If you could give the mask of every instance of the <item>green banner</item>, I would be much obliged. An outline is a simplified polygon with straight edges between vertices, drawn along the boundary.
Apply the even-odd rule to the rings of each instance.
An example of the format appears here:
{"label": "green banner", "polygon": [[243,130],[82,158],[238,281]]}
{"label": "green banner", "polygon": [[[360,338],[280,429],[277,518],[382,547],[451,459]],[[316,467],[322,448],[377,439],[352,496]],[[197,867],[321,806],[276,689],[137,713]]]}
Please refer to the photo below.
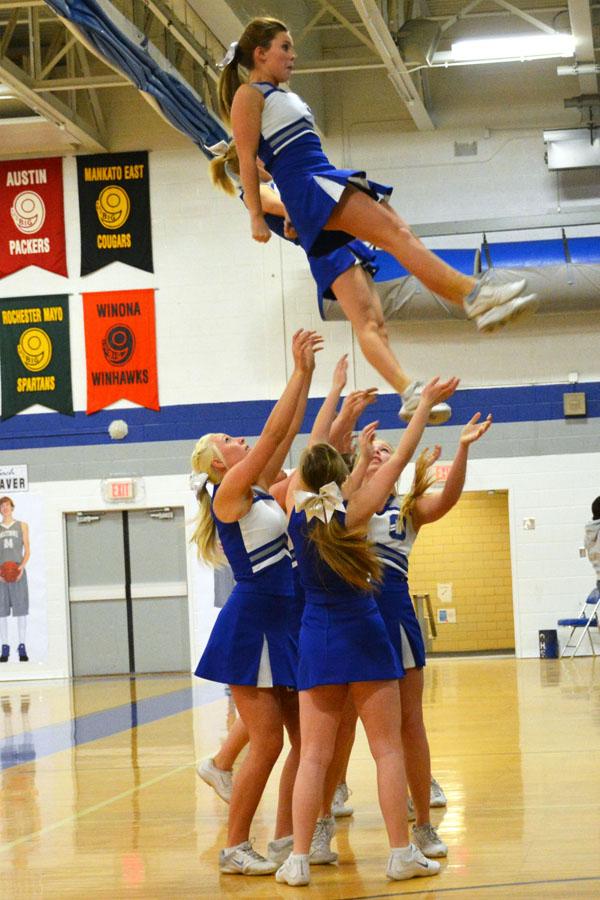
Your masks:
{"label": "green banner", "polygon": [[0,299],[0,356],[2,391],[2,406],[1,417],[4,421],[36,403],[62,413],[73,415],[70,352],[68,295],[53,295]]}

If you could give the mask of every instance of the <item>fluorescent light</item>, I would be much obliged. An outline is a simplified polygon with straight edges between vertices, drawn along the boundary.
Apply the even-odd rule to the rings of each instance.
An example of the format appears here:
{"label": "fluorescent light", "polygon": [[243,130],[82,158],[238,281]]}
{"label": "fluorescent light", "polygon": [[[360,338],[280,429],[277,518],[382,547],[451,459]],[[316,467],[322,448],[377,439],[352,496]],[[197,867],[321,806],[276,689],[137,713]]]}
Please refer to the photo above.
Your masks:
{"label": "fluorescent light", "polygon": [[541,58],[564,57],[573,56],[575,51],[575,38],[569,34],[553,33],[555,34],[537,34],[485,39],[462,40],[452,44],[451,53],[451,58],[456,61],[511,60],[523,60]]}

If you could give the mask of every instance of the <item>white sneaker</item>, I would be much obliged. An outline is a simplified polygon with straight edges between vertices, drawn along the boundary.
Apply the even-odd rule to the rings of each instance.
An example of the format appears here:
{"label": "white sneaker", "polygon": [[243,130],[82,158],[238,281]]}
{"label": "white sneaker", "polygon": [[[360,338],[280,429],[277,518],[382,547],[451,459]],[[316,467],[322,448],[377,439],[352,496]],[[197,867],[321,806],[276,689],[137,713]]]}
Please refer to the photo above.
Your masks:
{"label": "white sneaker", "polygon": [[310,868],[308,855],[290,854],[286,860],[276,873],[275,878],[278,883],[286,883],[293,886],[309,885],[310,880]]}
{"label": "white sneaker", "polygon": [[443,790],[435,778],[431,777],[430,798],[430,807],[435,808],[447,806],[447,799]]}
{"label": "white sneaker", "polygon": [[309,856],[309,861],[311,865],[319,865],[336,863],[338,859],[338,854],[330,849],[330,843],[335,833],[336,828],[335,824],[335,820],[333,816],[318,818],[310,847]]}
{"label": "white sneaker", "polygon": [[408,848],[391,850],[385,875],[391,880],[406,880],[416,877],[425,877],[438,874],[441,865],[436,861],[427,859],[414,844],[409,844]]}
{"label": "white sneaker", "polygon": [[408,821],[416,821],[416,813],[413,800],[409,795],[407,802],[407,815]]}
{"label": "white sneaker", "polygon": [[523,294],[526,284],[526,279],[510,282],[493,282],[494,276],[488,272],[479,279],[472,293],[476,291],[475,296],[469,295],[472,299],[465,298],[463,306],[468,318],[473,319],[493,308],[502,305]]}
{"label": "white sneaker", "polygon": [[265,858],[253,849],[251,841],[246,841],[234,847],[228,848],[220,851],[219,860],[220,873],[248,875],[268,875],[274,873],[277,869],[277,864]]}
{"label": "white sneaker", "polygon": [[[399,414],[400,419],[408,422],[413,416],[420,401],[421,395],[423,388],[423,382],[415,381],[410,383],[401,396],[402,404]],[[443,424],[451,417],[452,413],[451,407],[446,402],[441,402],[432,407],[428,420],[428,424],[435,425]]]}
{"label": "white sneaker", "polygon": [[335,791],[331,810],[333,816],[337,818],[349,816],[353,815],[354,810],[353,807],[345,805],[351,792],[348,788],[346,783],[339,783]]}
{"label": "white sneaker", "polygon": [[233,775],[232,771],[222,770],[216,767],[212,758],[207,758],[200,763],[197,768],[197,773],[202,780],[214,789],[220,798],[229,803],[231,798]]}
{"label": "white sneaker", "polygon": [[293,847],[293,834],[285,837],[269,842],[267,849],[267,857],[279,866],[285,861],[292,851]]}
{"label": "white sneaker", "polygon": [[422,826],[412,826],[412,838],[413,842],[427,858],[436,858],[448,856],[448,847],[438,836],[435,828],[429,823]]}
{"label": "white sneaker", "polygon": [[492,309],[476,318],[477,329],[481,332],[490,333],[497,330],[510,322],[512,323],[535,313],[539,306],[539,301],[536,294],[530,294],[520,297],[518,297]]}

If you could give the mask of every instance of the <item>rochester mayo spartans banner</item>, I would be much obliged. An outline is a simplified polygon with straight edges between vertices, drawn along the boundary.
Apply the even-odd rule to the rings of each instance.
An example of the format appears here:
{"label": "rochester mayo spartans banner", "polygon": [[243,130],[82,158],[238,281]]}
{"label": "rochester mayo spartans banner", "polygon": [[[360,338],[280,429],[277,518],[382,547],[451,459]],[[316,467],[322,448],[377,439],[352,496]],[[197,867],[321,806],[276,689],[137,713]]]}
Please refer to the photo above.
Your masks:
{"label": "rochester mayo spartans banner", "polygon": [[2,401],[1,419],[6,419],[35,404],[39,404],[62,413],[73,415],[69,331],[68,295],[51,295],[0,300],[0,359],[2,387],[1,391]]}
{"label": "rochester mayo spartans banner", "polygon": [[81,275],[86,275],[116,261],[153,272],[150,213],[148,159],[148,152],[102,154],[77,157],[81,242]]}
{"label": "rochester mayo spartans banner", "polygon": [[37,266],[63,276],[67,276],[63,199],[62,158],[57,158],[0,161],[0,278],[31,265]]}

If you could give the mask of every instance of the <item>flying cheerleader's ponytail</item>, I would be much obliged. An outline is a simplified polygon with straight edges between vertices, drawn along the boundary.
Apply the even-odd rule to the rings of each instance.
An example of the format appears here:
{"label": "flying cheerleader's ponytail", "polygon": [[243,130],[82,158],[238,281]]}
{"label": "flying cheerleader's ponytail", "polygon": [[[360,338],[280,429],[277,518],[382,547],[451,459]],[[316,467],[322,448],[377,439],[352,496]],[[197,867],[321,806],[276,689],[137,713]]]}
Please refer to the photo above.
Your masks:
{"label": "flying cheerleader's ponytail", "polygon": [[250,21],[238,42],[232,42],[219,66],[221,73],[219,78],[218,89],[219,110],[224,121],[228,124],[230,120],[230,115],[233,98],[237,90],[244,81],[239,71],[240,66],[249,71],[254,68],[254,50],[258,47],[268,49],[273,39],[279,32],[288,30],[285,24],[271,17],[258,17]]}
{"label": "flying cheerleader's ponytail", "polygon": [[213,185],[219,188],[229,195],[236,196],[239,180],[239,161],[235,144],[233,140],[228,143],[224,140],[206,149],[215,154],[209,165],[209,172]]}

